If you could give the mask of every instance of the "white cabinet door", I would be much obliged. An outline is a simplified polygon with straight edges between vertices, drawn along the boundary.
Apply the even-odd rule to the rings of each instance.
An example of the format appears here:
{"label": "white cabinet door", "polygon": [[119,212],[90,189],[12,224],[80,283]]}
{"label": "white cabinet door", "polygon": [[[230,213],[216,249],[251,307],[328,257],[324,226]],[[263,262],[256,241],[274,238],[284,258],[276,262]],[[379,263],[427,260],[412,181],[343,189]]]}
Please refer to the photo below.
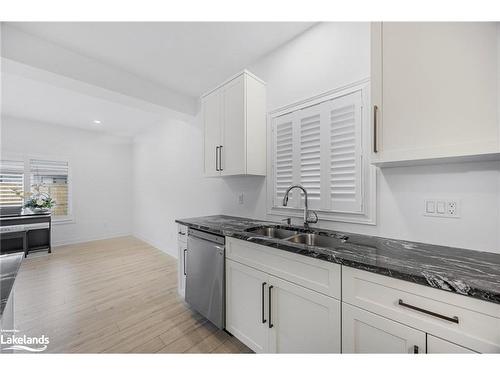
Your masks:
{"label": "white cabinet door", "polygon": [[342,351],[345,353],[426,353],[426,336],[425,332],[417,330],[383,317],[342,302]]}
{"label": "white cabinet door", "polygon": [[377,140],[379,151],[374,157],[386,161],[401,161],[472,155],[499,152],[499,131],[497,119],[498,96],[497,91],[498,72],[497,57],[497,27],[495,23],[481,22],[389,22],[376,25],[372,28],[372,101],[378,108]]}
{"label": "white cabinet door", "polygon": [[475,352],[469,349],[448,341],[439,338],[431,335],[427,335],[427,354],[444,354],[448,353],[465,354],[473,354],[477,352]]}
{"label": "white cabinet door", "polygon": [[341,316],[340,301],[327,296],[275,277],[269,276],[269,288],[271,308],[269,318],[271,324],[269,350],[273,353],[340,353],[341,344],[340,323]]}
{"label": "white cabinet door", "polygon": [[222,175],[234,175],[246,173],[246,162],[245,157],[246,153],[245,130],[245,75],[241,75],[228,83],[223,87],[223,138],[221,154],[222,166],[221,164]]}
{"label": "white cabinet door", "polygon": [[267,306],[268,296],[267,292],[268,278],[267,274],[233,261],[226,259],[226,330],[257,353],[264,353],[268,352],[269,331],[268,326]]}
{"label": "white cabinet door", "polygon": [[185,295],[186,275],[185,264],[187,248],[187,242],[179,241],[178,244],[178,292],[183,298]]}
{"label": "white cabinet door", "polygon": [[265,83],[248,71],[244,72],[230,79],[202,97],[202,107],[204,126],[204,160],[205,176],[256,175],[266,176],[266,96]]}
{"label": "white cabinet door", "polygon": [[218,148],[222,143],[221,131],[222,127],[222,93],[219,91],[215,91],[203,98],[202,104],[203,110],[204,134],[204,174],[208,177],[220,175],[218,158],[219,160]]}

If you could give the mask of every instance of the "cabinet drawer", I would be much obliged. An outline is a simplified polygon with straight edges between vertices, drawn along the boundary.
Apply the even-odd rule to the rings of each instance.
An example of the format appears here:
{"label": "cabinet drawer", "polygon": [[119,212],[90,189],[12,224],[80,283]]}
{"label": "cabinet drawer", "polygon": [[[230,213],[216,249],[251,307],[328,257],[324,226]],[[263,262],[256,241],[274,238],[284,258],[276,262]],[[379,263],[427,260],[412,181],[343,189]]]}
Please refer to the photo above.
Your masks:
{"label": "cabinet drawer", "polygon": [[178,241],[183,242],[187,242],[187,230],[188,228],[184,225],[179,224],[177,234],[178,232]]}
{"label": "cabinet drawer", "polygon": [[500,305],[495,304],[424,286],[348,267],[342,267],[342,295],[343,301],[370,311],[444,339],[479,352],[492,353],[500,353]]}
{"label": "cabinet drawer", "polygon": [[226,257],[233,260],[305,287],[335,298],[340,299],[341,291],[341,272],[340,265],[295,254],[286,251],[268,247],[245,241],[232,238],[226,238]]}
{"label": "cabinet drawer", "polygon": [[472,354],[477,353],[469,349],[441,339],[431,335],[427,335],[427,353],[430,354]]}

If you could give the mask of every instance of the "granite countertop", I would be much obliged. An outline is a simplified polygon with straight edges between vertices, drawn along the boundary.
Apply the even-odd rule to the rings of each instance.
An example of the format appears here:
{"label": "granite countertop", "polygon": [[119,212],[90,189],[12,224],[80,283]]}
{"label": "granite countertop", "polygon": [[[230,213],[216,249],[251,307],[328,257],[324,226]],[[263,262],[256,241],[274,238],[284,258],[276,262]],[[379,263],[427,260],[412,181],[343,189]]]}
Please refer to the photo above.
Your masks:
{"label": "granite countertop", "polygon": [[286,229],[288,226],[266,221],[221,215],[210,216],[175,220],[177,223],[212,233],[241,239],[282,250],[380,274],[431,287],[495,303],[500,304],[500,254],[399,240],[312,228],[308,230],[293,226],[301,231],[323,234],[337,239],[338,243],[333,249],[294,243],[262,236],[247,232],[248,229],[270,224]]}
{"label": "granite countertop", "polygon": [[2,255],[0,255],[0,318],[2,317],[4,309],[6,305],[14,285],[15,279],[19,270],[22,261],[24,256],[24,252],[18,252]]}

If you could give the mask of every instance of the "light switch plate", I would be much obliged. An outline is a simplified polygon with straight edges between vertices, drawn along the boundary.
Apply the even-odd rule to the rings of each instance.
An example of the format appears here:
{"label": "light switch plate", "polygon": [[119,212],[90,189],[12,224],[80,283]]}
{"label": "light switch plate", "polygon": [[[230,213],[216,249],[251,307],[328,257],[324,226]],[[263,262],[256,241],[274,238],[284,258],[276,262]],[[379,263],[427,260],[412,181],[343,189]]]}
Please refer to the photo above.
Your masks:
{"label": "light switch plate", "polygon": [[423,212],[424,216],[440,217],[447,218],[460,218],[460,203],[458,199],[446,199],[438,198],[440,199],[433,198],[435,199],[425,199]]}
{"label": "light switch plate", "polygon": [[436,209],[435,208],[435,201],[431,200],[426,200],[425,205],[425,213],[430,214],[431,214],[435,213]]}

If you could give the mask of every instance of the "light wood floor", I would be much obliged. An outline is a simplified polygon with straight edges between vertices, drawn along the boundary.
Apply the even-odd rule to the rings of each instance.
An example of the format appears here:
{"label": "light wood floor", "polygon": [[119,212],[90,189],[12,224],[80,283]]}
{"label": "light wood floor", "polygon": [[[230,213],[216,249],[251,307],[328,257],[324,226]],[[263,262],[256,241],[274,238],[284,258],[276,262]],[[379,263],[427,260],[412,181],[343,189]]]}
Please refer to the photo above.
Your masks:
{"label": "light wood floor", "polygon": [[133,237],[123,237],[54,248],[52,255],[34,255],[23,262],[15,286],[16,329],[20,330],[19,334],[34,335],[44,334],[51,339],[47,351],[58,353],[174,353],[186,352],[197,353],[246,353],[251,352],[246,346],[227,333],[218,329],[200,315],[189,308],[177,294],[177,260]]}

